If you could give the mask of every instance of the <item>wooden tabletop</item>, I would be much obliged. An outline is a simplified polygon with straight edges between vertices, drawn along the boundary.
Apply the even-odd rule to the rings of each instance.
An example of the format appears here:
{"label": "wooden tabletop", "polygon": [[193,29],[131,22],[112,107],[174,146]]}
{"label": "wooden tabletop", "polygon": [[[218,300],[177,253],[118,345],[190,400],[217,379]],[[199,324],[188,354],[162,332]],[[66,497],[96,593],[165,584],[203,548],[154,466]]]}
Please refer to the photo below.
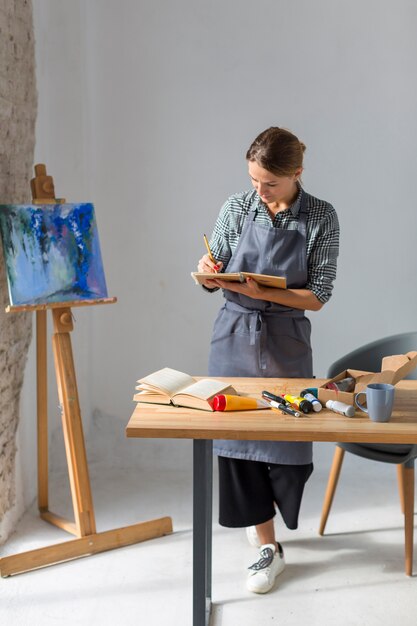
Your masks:
{"label": "wooden tabletop", "polygon": [[[260,410],[232,412],[213,412],[162,405],[137,403],[126,429],[127,437],[152,438],[219,439],[262,440],[395,443],[417,443],[417,380],[405,380],[398,383],[396,387],[394,409],[390,421],[386,423],[372,422],[365,413],[357,409],[355,417],[349,418],[325,409],[318,413],[311,413],[298,418],[270,410]],[[298,395],[301,390],[307,387],[317,387],[325,381],[320,379],[226,378],[220,380],[229,381],[237,391],[259,397],[264,389],[277,393],[285,392]]]}

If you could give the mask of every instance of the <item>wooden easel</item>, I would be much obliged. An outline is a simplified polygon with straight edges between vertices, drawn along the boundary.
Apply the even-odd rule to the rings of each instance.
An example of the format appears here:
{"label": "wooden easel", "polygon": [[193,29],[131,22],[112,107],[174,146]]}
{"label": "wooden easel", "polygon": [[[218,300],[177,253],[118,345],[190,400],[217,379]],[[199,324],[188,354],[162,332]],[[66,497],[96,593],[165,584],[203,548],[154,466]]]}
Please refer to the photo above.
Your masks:
{"label": "wooden easel", "polygon": [[[37,427],[38,449],[38,506],[41,518],[76,536],[76,539],[30,551],[0,558],[0,576],[5,577],[124,546],[172,533],[172,521],[169,516],[113,530],[97,533],[78,395],[70,333],[74,329],[71,307],[115,303],[117,298],[105,298],[95,300],[87,300],[38,305],[8,306],[6,312],[36,311],[37,379]],[[59,399],[61,404],[63,430],[74,513],[74,523],[48,510],[48,431],[47,388],[47,309],[52,311],[54,329],[52,340]],[[52,177],[47,175],[45,165],[39,164],[35,166],[35,178],[30,182],[34,204],[49,204],[64,203],[64,199],[56,199]]]}

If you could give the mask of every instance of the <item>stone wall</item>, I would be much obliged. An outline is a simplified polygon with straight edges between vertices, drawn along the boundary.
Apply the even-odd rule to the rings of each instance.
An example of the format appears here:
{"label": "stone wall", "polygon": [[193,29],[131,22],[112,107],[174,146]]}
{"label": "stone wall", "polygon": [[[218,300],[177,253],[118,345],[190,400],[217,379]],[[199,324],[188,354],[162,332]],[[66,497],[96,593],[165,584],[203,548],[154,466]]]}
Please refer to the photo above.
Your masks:
{"label": "stone wall", "polygon": [[[23,203],[31,200],[29,179],[33,176],[33,163],[37,101],[35,74],[34,41],[31,0],[0,0],[0,203]],[[0,251],[0,526],[6,512],[13,507],[15,500],[15,459],[16,447],[15,438],[19,415],[19,401],[28,349],[31,338],[31,314],[7,314],[3,311],[8,303],[8,293],[2,251]]]}

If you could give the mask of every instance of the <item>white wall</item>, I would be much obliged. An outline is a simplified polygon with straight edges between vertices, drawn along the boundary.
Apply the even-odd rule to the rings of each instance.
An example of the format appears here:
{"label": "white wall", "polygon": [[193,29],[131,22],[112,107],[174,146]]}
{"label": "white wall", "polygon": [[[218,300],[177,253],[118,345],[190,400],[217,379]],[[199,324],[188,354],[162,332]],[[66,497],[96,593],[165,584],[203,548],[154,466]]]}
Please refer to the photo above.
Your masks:
{"label": "white wall", "polygon": [[[125,441],[123,430],[132,410],[131,398],[136,378],[166,365],[196,374],[206,374],[209,337],[221,296],[209,296],[194,285],[189,275],[204,252],[202,232],[210,233],[220,207],[227,195],[249,187],[244,154],[255,135],[270,125],[282,125],[294,131],[307,146],[304,185],[309,192],[335,204],[342,228],[340,264],[334,296],[322,312],[311,314],[316,375],[324,375],[329,364],[345,352],[369,340],[415,328],[416,294],[415,283],[417,222],[413,184],[417,138],[415,62],[417,54],[417,6],[410,0],[355,0],[348,2],[297,0],[292,2],[228,0],[206,2],[149,0],[92,0],[67,3],[63,0],[34,0],[38,69],[39,109],[37,160],[45,160],[55,178],[57,192],[72,200],[94,200],[109,291],[119,299],[118,304],[78,313],[76,348],[83,362],[78,372],[86,390],[85,421],[93,410],[92,434],[100,443],[94,455],[114,454],[120,463],[137,462],[138,450],[150,452],[149,445]],[[182,443],[154,443],[159,462],[173,465],[182,462]]]}

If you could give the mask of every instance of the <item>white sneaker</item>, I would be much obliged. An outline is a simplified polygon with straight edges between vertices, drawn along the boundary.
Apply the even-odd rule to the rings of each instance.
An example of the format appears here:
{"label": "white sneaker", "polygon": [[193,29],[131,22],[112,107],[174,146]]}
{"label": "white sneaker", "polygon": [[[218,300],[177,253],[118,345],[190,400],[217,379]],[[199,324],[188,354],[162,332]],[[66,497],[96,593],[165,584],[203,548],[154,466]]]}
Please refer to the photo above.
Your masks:
{"label": "white sneaker", "polygon": [[252,592],[257,593],[266,593],[271,590],[274,585],[276,577],[284,570],[285,566],[284,552],[281,545],[278,542],[278,551],[273,543],[260,546],[260,556],[259,560],[248,568],[249,572],[247,582],[247,589]]}
{"label": "white sneaker", "polygon": [[255,547],[259,548],[261,545],[259,538],[257,533],[256,526],[248,526],[250,527],[246,527],[246,533],[249,544]]}

